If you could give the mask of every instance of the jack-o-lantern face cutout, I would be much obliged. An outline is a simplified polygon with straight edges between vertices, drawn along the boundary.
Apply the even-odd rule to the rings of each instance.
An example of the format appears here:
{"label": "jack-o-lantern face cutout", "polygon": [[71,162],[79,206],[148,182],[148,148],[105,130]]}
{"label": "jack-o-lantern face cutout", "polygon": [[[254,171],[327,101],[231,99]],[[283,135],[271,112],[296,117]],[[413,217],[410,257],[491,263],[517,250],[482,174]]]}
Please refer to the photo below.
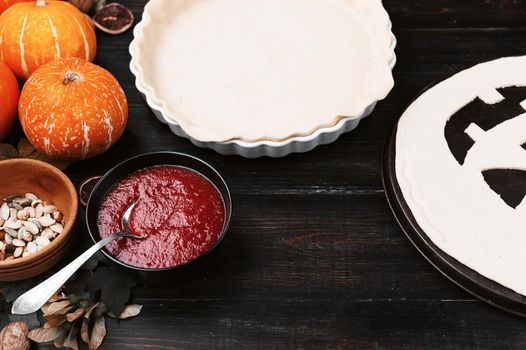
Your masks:
{"label": "jack-o-lantern face cutout", "polygon": [[[509,207],[515,208],[523,201],[526,195],[526,153],[524,149],[523,139],[515,140],[508,140],[505,129],[524,126],[523,120],[526,116],[524,106],[526,106],[526,87],[508,87],[497,90],[501,97],[501,101],[494,103],[487,103],[478,97],[456,112],[448,121],[445,128],[445,137],[452,154],[461,166],[471,167],[470,161],[475,153],[477,159],[484,158],[488,167],[493,165],[492,155],[500,156],[497,152],[507,153],[511,152],[517,154],[514,158],[515,162],[504,168],[487,169],[482,171],[485,180],[491,189],[497,193]],[[477,152],[485,152],[483,144],[494,148],[494,153],[478,155]]]}
{"label": "jack-o-lantern face cutout", "polygon": [[436,246],[452,257],[483,275],[526,296],[526,56],[505,58],[481,64],[461,72],[431,88],[414,101],[403,114],[398,123],[396,136],[395,173],[403,197],[417,223]]}

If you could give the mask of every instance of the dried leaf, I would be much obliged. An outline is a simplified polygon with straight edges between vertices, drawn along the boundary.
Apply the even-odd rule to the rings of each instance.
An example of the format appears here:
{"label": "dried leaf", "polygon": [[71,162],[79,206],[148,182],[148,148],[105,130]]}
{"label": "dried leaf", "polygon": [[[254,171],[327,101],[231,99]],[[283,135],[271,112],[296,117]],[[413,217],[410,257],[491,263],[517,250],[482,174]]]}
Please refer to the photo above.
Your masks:
{"label": "dried leaf", "polygon": [[73,312],[74,313],[69,313],[66,315],[68,322],[72,322],[76,320],[77,319],[82,316],[85,310],[85,308],[78,308],[78,309]]}
{"label": "dried leaf", "polygon": [[95,271],[89,283],[90,289],[92,292],[101,291],[101,299],[115,315],[120,315],[129,299],[131,294],[131,288],[137,284],[138,280],[126,274],[120,273],[107,266],[99,266]]}
{"label": "dried leaf", "polygon": [[65,330],[62,328],[58,327],[55,327],[51,328],[47,328],[49,329],[41,328],[37,328],[30,331],[28,335],[28,338],[38,343],[40,343],[52,341],[60,337],[65,334]]}
{"label": "dried leaf", "polygon": [[30,156],[34,151],[35,153],[35,149],[31,143],[25,138],[21,138],[18,143],[17,148],[18,153],[20,157],[24,158]]}
{"label": "dried leaf", "polygon": [[70,348],[74,350],[79,350],[78,337],[79,331],[79,327],[77,322],[71,329],[64,341],[63,346],[64,347]]}
{"label": "dried leaf", "polygon": [[[70,300],[66,299],[67,300],[64,300],[52,303],[47,307],[43,317],[47,318],[49,316],[58,314],[64,314],[68,312],[72,307],[70,307],[71,303]],[[69,308],[66,312],[60,313],[60,312],[67,309],[69,306]]]}
{"label": "dried leaf", "polygon": [[121,319],[126,319],[128,318],[137,316],[140,312],[143,306],[138,304],[129,304],[131,305],[126,305],[126,306],[123,311],[119,316],[118,318]]}
{"label": "dried leaf", "polygon": [[43,315],[47,314],[48,312],[49,306],[50,308],[51,303],[50,303],[43,305],[40,310],[42,311]]}
{"label": "dried leaf", "polygon": [[55,315],[64,315],[68,313],[69,311],[73,310],[75,306],[73,305],[70,306],[56,312],[55,311]]}
{"label": "dried leaf", "polygon": [[53,159],[37,151],[38,152],[34,152],[26,158],[39,160],[50,164],[56,167],[61,170],[63,170],[67,168],[72,162],[63,160]]}
{"label": "dried leaf", "polygon": [[68,318],[64,315],[55,315],[48,317],[46,320],[46,322],[43,327],[46,328],[50,328],[57,327],[63,324],[67,319]]}
{"label": "dried leaf", "polygon": [[18,152],[16,148],[9,144],[0,144],[0,160],[4,160],[13,158],[17,158],[19,156]]}
{"label": "dried leaf", "polygon": [[103,316],[96,319],[94,324],[89,343],[89,350],[97,350],[100,346],[105,338],[106,332],[105,320],[104,316]]}
{"label": "dried leaf", "polygon": [[92,313],[100,303],[97,303],[95,304],[89,309],[88,310],[85,314],[84,317],[87,319],[89,319]]}
{"label": "dried leaf", "polygon": [[84,318],[81,329],[81,337],[83,341],[87,344],[89,344],[90,340],[89,333],[89,322],[90,322],[89,318]]}
{"label": "dried leaf", "polygon": [[57,348],[62,348],[65,340],[66,340],[66,334],[63,334],[63,335],[59,337],[54,340],[54,346]]}

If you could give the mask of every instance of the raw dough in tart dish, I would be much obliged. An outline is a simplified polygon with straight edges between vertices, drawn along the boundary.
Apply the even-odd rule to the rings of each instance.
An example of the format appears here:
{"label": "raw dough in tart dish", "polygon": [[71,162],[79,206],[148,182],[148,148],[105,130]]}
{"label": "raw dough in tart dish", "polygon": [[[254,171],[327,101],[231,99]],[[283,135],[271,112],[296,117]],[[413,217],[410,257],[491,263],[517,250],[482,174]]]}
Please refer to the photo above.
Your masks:
{"label": "raw dough in tart dish", "polygon": [[[507,174],[526,175],[526,56],[505,58],[480,64],[457,74],[425,92],[406,110],[398,122],[396,138],[396,177],[404,198],[418,224],[435,245],[452,257],[482,275],[525,296],[526,293],[526,177],[519,177],[519,181],[510,183],[511,176],[501,183],[508,191],[513,183],[512,191],[500,192],[498,186],[493,186],[486,174],[497,171]],[[511,202],[509,192],[516,198]]]}
{"label": "raw dough in tart dish", "polygon": [[343,117],[359,116],[365,108],[386,96],[393,86],[390,64],[393,58],[389,18],[379,0],[153,0],[148,5],[151,18],[143,27],[143,36],[137,45],[141,53],[137,63],[143,68],[142,77],[154,96],[167,112],[167,117],[178,123],[191,136],[200,141],[220,142],[234,139],[250,142],[262,140],[282,141],[294,136],[308,135],[320,128],[333,125]]}

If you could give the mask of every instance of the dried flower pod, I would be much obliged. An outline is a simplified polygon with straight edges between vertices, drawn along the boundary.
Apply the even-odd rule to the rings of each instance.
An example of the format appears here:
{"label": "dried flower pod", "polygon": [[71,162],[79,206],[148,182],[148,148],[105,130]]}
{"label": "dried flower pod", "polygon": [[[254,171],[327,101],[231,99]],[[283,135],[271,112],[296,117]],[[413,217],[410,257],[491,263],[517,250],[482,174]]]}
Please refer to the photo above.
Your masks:
{"label": "dried flower pod", "polygon": [[111,3],[98,9],[92,19],[95,26],[99,29],[106,33],[116,35],[124,32],[130,28],[133,25],[134,19],[133,13],[126,7],[118,3]]}
{"label": "dried flower pod", "polygon": [[30,347],[30,341],[27,337],[29,332],[29,329],[26,323],[22,322],[13,322],[6,325],[0,333],[0,350],[28,350]]}

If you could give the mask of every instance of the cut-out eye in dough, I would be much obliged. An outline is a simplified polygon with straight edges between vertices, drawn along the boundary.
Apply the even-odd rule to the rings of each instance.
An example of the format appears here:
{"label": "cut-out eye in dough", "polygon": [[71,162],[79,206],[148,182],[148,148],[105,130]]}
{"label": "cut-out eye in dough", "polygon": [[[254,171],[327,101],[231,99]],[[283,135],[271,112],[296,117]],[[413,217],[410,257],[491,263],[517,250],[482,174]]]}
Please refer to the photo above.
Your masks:
{"label": "cut-out eye in dough", "polygon": [[520,103],[526,100],[526,87],[509,87],[500,89],[497,91],[505,98],[501,101],[493,104],[487,104],[479,98],[477,98],[463,107],[450,117],[445,128],[445,137],[451,152],[460,165],[463,165],[468,152],[476,142],[464,131],[473,123],[485,131],[487,131],[507,120],[511,119],[525,112]]}
{"label": "cut-out eye in dough", "polygon": [[493,191],[498,194],[507,205],[513,208],[515,208],[523,201],[526,196],[526,171],[511,169],[492,169],[481,172],[483,175],[486,182]]}

